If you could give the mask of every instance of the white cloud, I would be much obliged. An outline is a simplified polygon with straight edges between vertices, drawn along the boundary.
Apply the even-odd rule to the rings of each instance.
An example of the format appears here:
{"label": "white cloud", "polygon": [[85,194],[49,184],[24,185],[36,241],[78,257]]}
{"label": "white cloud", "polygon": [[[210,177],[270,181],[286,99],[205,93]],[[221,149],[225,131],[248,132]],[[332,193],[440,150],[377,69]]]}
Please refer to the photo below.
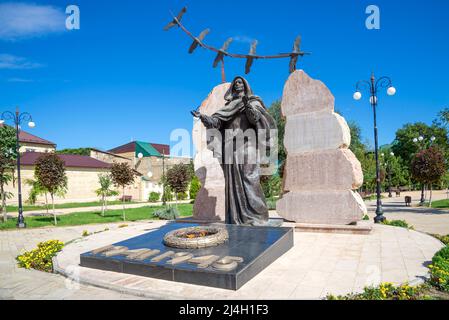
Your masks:
{"label": "white cloud", "polygon": [[243,35],[237,35],[231,38],[233,38],[233,41],[244,43],[248,43],[250,44],[256,39]]}
{"label": "white cloud", "polygon": [[8,81],[6,82],[21,83],[27,83],[34,82],[34,81],[30,79],[16,78],[11,78],[6,80]]}
{"label": "white cloud", "polygon": [[53,6],[11,2],[0,4],[0,40],[4,40],[13,41],[21,39],[41,36],[52,33],[63,32],[65,29],[65,21],[66,17],[63,11]]}
{"label": "white cloud", "polygon": [[43,65],[38,63],[32,62],[25,58],[12,55],[8,54],[0,54],[0,69],[32,69],[42,67]]}

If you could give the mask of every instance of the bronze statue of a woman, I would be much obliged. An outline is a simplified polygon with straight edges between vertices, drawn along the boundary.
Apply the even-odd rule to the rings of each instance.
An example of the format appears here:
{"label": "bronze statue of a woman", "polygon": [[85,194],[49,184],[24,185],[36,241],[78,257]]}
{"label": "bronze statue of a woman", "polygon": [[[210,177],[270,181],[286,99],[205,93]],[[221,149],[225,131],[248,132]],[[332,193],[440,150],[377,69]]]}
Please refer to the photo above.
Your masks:
{"label": "bronze statue of a woman", "polygon": [[[192,115],[201,119],[207,129],[216,129],[220,131],[222,139],[221,162],[225,179],[225,199],[226,223],[230,224],[253,225],[266,225],[268,221],[268,211],[260,181],[260,164],[256,155],[261,142],[267,147],[273,129],[276,129],[276,124],[261,99],[253,94],[248,82],[242,77],[238,76],[233,80],[229,89],[225,95],[226,105],[210,117],[193,110]],[[238,133],[244,133],[246,137],[251,136],[256,138],[256,143],[250,139],[242,139],[243,146],[236,142]],[[260,142],[261,136],[268,140]],[[264,135],[259,135],[260,131],[264,131]],[[245,134],[249,132],[253,131],[253,134]]]}

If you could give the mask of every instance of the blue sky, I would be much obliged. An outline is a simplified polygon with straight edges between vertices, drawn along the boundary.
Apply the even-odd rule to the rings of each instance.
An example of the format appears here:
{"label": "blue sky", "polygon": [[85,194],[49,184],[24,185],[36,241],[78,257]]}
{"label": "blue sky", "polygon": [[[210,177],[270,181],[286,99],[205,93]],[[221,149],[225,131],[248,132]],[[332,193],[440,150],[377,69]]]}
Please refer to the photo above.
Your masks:
{"label": "blue sky", "polygon": [[[357,102],[352,99],[355,81],[369,78],[372,70],[378,75],[389,75],[398,91],[395,97],[380,96],[378,116],[380,144],[392,142],[396,130],[405,123],[419,121],[430,123],[440,109],[449,106],[449,0],[414,1],[390,0],[357,1],[353,0],[327,1],[278,0],[274,1],[125,1],[77,0],[70,3],[79,6],[81,13],[81,29],[69,31],[65,29],[65,1],[0,1],[0,111],[13,109],[17,105],[32,114],[37,125],[31,132],[57,143],[59,148],[92,147],[108,149],[134,139],[169,144],[170,132],[177,128],[192,129],[192,119],[188,111],[197,107],[213,87],[220,83],[220,70],[211,67],[214,57],[212,53],[199,49],[192,55],[186,53],[191,41],[178,29],[165,32],[161,29],[170,20],[169,9],[176,12],[186,4],[189,8],[182,21],[196,34],[208,26],[211,30],[205,42],[219,47],[230,35],[238,40],[232,43],[229,51],[247,53],[250,39],[259,39],[258,54],[273,54],[290,51],[295,35],[302,34],[302,48],[313,53],[298,62],[298,66],[315,78],[322,80],[336,96],[336,107],[349,120],[355,120],[361,125],[364,138],[372,142],[372,112],[366,99]],[[281,97],[284,83],[288,76],[288,60],[255,61],[248,79],[256,94],[262,97],[268,105]],[[372,3],[380,7],[381,13],[381,30],[365,29],[365,8]],[[228,60],[226,64],[227,80],[244,73],[244,60]],[[17,23],[17,18],[25,18],[26,23]]]}

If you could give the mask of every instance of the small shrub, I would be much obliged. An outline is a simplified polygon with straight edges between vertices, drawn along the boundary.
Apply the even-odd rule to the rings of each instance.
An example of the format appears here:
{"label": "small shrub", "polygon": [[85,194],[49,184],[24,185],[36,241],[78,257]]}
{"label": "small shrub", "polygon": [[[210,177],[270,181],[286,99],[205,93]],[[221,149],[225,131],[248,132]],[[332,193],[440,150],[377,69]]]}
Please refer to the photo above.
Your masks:
{"label": "small shrub", "polygon": [[429,267],[430,271],[430,283],[437,288],[443,291],[449,292],[449,246],[446,246],[436,253],[432,259],[432,263]]}
{"label": "small shrub", "polygon": [[64,247],[64,243],[58,240],[51,240],[47,241],[38,243],[37,248],[30,251],[24,253],[16,257],[19,267],[30,269],[34,269],[46,272],[53,272],[53,267],[52,258]]}
{"label": "small shrub", "polygon": [[178,218],[179,218],[180,215],[178,210],[174,207],[169,207],[167,208],[159,209],[153,213],[153,216],[163,220],[174,220]]}
{"label": "small shrub", "polygon": [[149,202],[158,202],[160,200],[161,194],[157,192],[151,192],[149,196]]}
{"label": "small shrub", "polygon": [[188,197],[187,193],[183,192],[181,192],[177,194],[177,199],[180,200],[186,200]]}
{"label": "small shrub", "polygon": [[83,237],[89,236],[91,234],[86,230],[84,230],[82,234]]}
{"label": "small shrub", "polygon": [[414,228],[414,227],[410,225],[404,220],[394,220],[390,221],[386,220],[382,223],[390,226],[401,227],[413,230]]}
{"label": "small shrub", "polygon": [[197,194],[201,187],[201,184],[197,176],[193,175],[192,179],[190,183],[189,193],[190,195],[190,199],[195,199]]}
{"label": "small shrub", "polygon": [[368,215],[364,215],[363,220],[368,221],[366,220],[370,220],[370,219]]}
{"label": "small shrub", "polygon": [[365,287],[362,293],[355,294],[351,293],[347,295],[341,296],[335,296],[330,294],[326,296],[325,300],[409,300],[428,299],[428,296],[424,295],[424,291],[427,289],[426,285],[412,286],[405,284],[398,286],[396,286],[391,283],[383,283],[376,287]]}
{"label": "small shrub", "polygon": [[270,198],[266,200],[266,202],[268,210],[276,210],[276,205],[277,199],[273,198]]}

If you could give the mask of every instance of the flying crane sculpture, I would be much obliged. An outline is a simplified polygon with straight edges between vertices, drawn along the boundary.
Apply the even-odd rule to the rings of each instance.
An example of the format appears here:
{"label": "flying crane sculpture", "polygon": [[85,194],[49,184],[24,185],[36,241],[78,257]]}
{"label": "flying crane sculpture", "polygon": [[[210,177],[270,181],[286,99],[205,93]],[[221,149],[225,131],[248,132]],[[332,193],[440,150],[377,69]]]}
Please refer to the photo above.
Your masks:
{"label": "flying crane sculpture", "polygon": [[187,11],[185,6],[176,17],[172,13],[173,20],[164,27],[165,31],[177,26],[193,40],[188,51],[191,55],[198,46],[216,53],[216,56],[213,63],[213,68],[216,68],[221,61],[222,77],[222,82],[225,82],[224,57],[239,58],[246,59],[245,70],[245,74],[250,73],[253,62],[258,59],[267,59],[290,58],[289,71],[291,73],[295,71],[298,58],[311,53],[305,52],[300,50],[301,41],[301,37],[299,36],[295,39],[292,52],[286,53],[282,53],[275,55],[257,55],[256,52],[258,41],[254,40],[251,45],[250,50],[248,54],[237,54],[229,52],[228,49],[233,39],[232,38],[228,38],[220,49],[206,44],[204,43],[204,39],[211,29],[206,29],[201,32],[197,38],[180,22]]}

